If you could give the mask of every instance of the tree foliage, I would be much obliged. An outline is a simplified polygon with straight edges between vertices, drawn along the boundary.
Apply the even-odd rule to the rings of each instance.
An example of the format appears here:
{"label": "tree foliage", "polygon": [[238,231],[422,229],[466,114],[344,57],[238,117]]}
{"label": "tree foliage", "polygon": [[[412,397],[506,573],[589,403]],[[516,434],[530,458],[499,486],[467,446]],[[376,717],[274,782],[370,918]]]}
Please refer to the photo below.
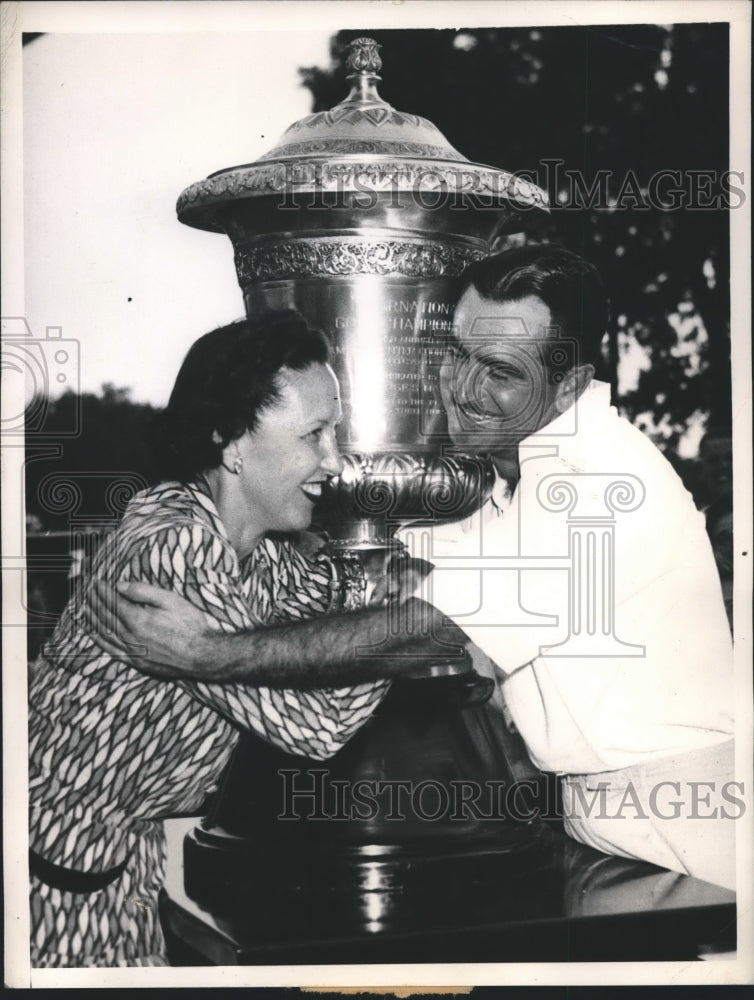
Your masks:
{"label": "tree foliage", "polygon": [[67,392],[58,398],[46,400],[42,422],[36,409],[27,421],[25,465],[26,515],[26,596],[28,657],[34,659],[52,632],[57,617],[72,594],[84,559],[93,553],[105,532],[113,528],[132,494],[160,479],[149,445],[150,424],[156,411],[151,405],[132,402],[130,389],[106,383],[99,394]]}
{"label": "tree foliage", "polygon": [[108,519],[115,520],[130,494],[160,479],[149,446],[150,425],[156,410],[151,405],[132,402],[130,395],[132,390],[105,383],[101,395],[67,392],[56,399],[48,400],[42,430],[26,434],[26,513],[38,530],[68,532],[74,525],[86,530]]}

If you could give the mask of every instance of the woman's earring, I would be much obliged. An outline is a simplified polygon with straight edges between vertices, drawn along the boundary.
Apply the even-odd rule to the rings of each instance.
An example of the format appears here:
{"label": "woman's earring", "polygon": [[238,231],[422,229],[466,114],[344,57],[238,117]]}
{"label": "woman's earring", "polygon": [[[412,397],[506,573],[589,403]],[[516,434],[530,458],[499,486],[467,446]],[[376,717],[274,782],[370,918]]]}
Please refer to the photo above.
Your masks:
{"label": "woman's earring", "polygon": [[240,474],[241,468],[242,470],[243,464],[241,457],[235,459],[233,466],[233,470],[236,475]]}

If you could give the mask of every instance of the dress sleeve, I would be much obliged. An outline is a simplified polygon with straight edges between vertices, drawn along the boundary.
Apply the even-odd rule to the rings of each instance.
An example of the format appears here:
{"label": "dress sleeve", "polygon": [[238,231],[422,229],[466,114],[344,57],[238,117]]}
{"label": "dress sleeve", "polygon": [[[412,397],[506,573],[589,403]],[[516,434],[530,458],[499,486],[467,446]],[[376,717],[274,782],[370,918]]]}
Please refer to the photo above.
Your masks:
{"label": "dress sleeve", "polygon": [[[140,540],[129,554],[121,573],[121,579],[140,580],[175,590],[205,613],[209,627],[226,634],[251,629],[273,618],[271,612],[278,594],[285,603],[286,618],[311,617],[322,608],[311,594],[329,592],[329,569],[315,570],[312,592],[307,591],[306,560],[278,561],[279,578],[274,577],[272,562],[254,567],[260,571],[240,577],[235,554],[228,544],[202,525],[192,524],[181,526],[166,526]],[[274,689],[261,686],[180,681],[185,690],[242,729],[251,730],[270,743],[290,753],[321,760],[332,756],[365,723],[381,700],[388,686],[386,681],[335,690],[308,690]],[[293,594],[299,584],[301,596],[297,604]]]}
{"label": "dress sleeve", "polygon": [[241,563],[242,577],[251,580],[253,604],[259,618],[267,624],[308,619],[338,609],[338,572],[334,563],[326,554],[319,552],[313,557],[305,556],[289,542],[267,538],[262,540],[251,555]]}

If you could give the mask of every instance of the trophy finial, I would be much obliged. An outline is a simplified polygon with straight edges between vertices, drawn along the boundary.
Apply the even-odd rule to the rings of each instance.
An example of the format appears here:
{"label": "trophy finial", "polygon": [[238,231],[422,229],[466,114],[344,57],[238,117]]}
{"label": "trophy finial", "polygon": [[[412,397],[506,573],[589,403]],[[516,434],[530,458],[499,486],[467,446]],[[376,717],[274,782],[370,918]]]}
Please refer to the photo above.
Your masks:
{"label": "trophy finial", "polygon": [[371,38],[362,37],[354,40],[348,45],[350,49],[346,64],[348,69],[356,74],[376,75],[382,67],[382,63],[379,53],[380,45]]}

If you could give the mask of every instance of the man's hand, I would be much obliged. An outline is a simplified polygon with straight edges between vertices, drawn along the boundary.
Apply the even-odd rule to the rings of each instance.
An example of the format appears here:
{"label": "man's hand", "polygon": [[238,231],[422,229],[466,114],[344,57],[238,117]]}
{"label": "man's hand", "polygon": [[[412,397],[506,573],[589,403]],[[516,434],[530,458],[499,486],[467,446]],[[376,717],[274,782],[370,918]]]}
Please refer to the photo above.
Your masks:
{"label": "man's hand", "polygon": [[392,554],[383,550],[378,550],[362,558],[367,585],[367,605],[373,607],[388,602],[403,603],[412,598],[423,579],[430,573],[433,567],[431,563],[421,559],[413,559],[404,552]]}
{"label": "man's hand", "polygon": [[195,679],[200,667],[202,679],[209,680],[202,652],[212,640],[204,614],[177,593],[138,582],[117,584],[115,589],[101,582],[95,582],[96,591],[90,606],[89,625],[94,640],[101,649],[115,657],[129,663],[144,672],[165,679]]}

